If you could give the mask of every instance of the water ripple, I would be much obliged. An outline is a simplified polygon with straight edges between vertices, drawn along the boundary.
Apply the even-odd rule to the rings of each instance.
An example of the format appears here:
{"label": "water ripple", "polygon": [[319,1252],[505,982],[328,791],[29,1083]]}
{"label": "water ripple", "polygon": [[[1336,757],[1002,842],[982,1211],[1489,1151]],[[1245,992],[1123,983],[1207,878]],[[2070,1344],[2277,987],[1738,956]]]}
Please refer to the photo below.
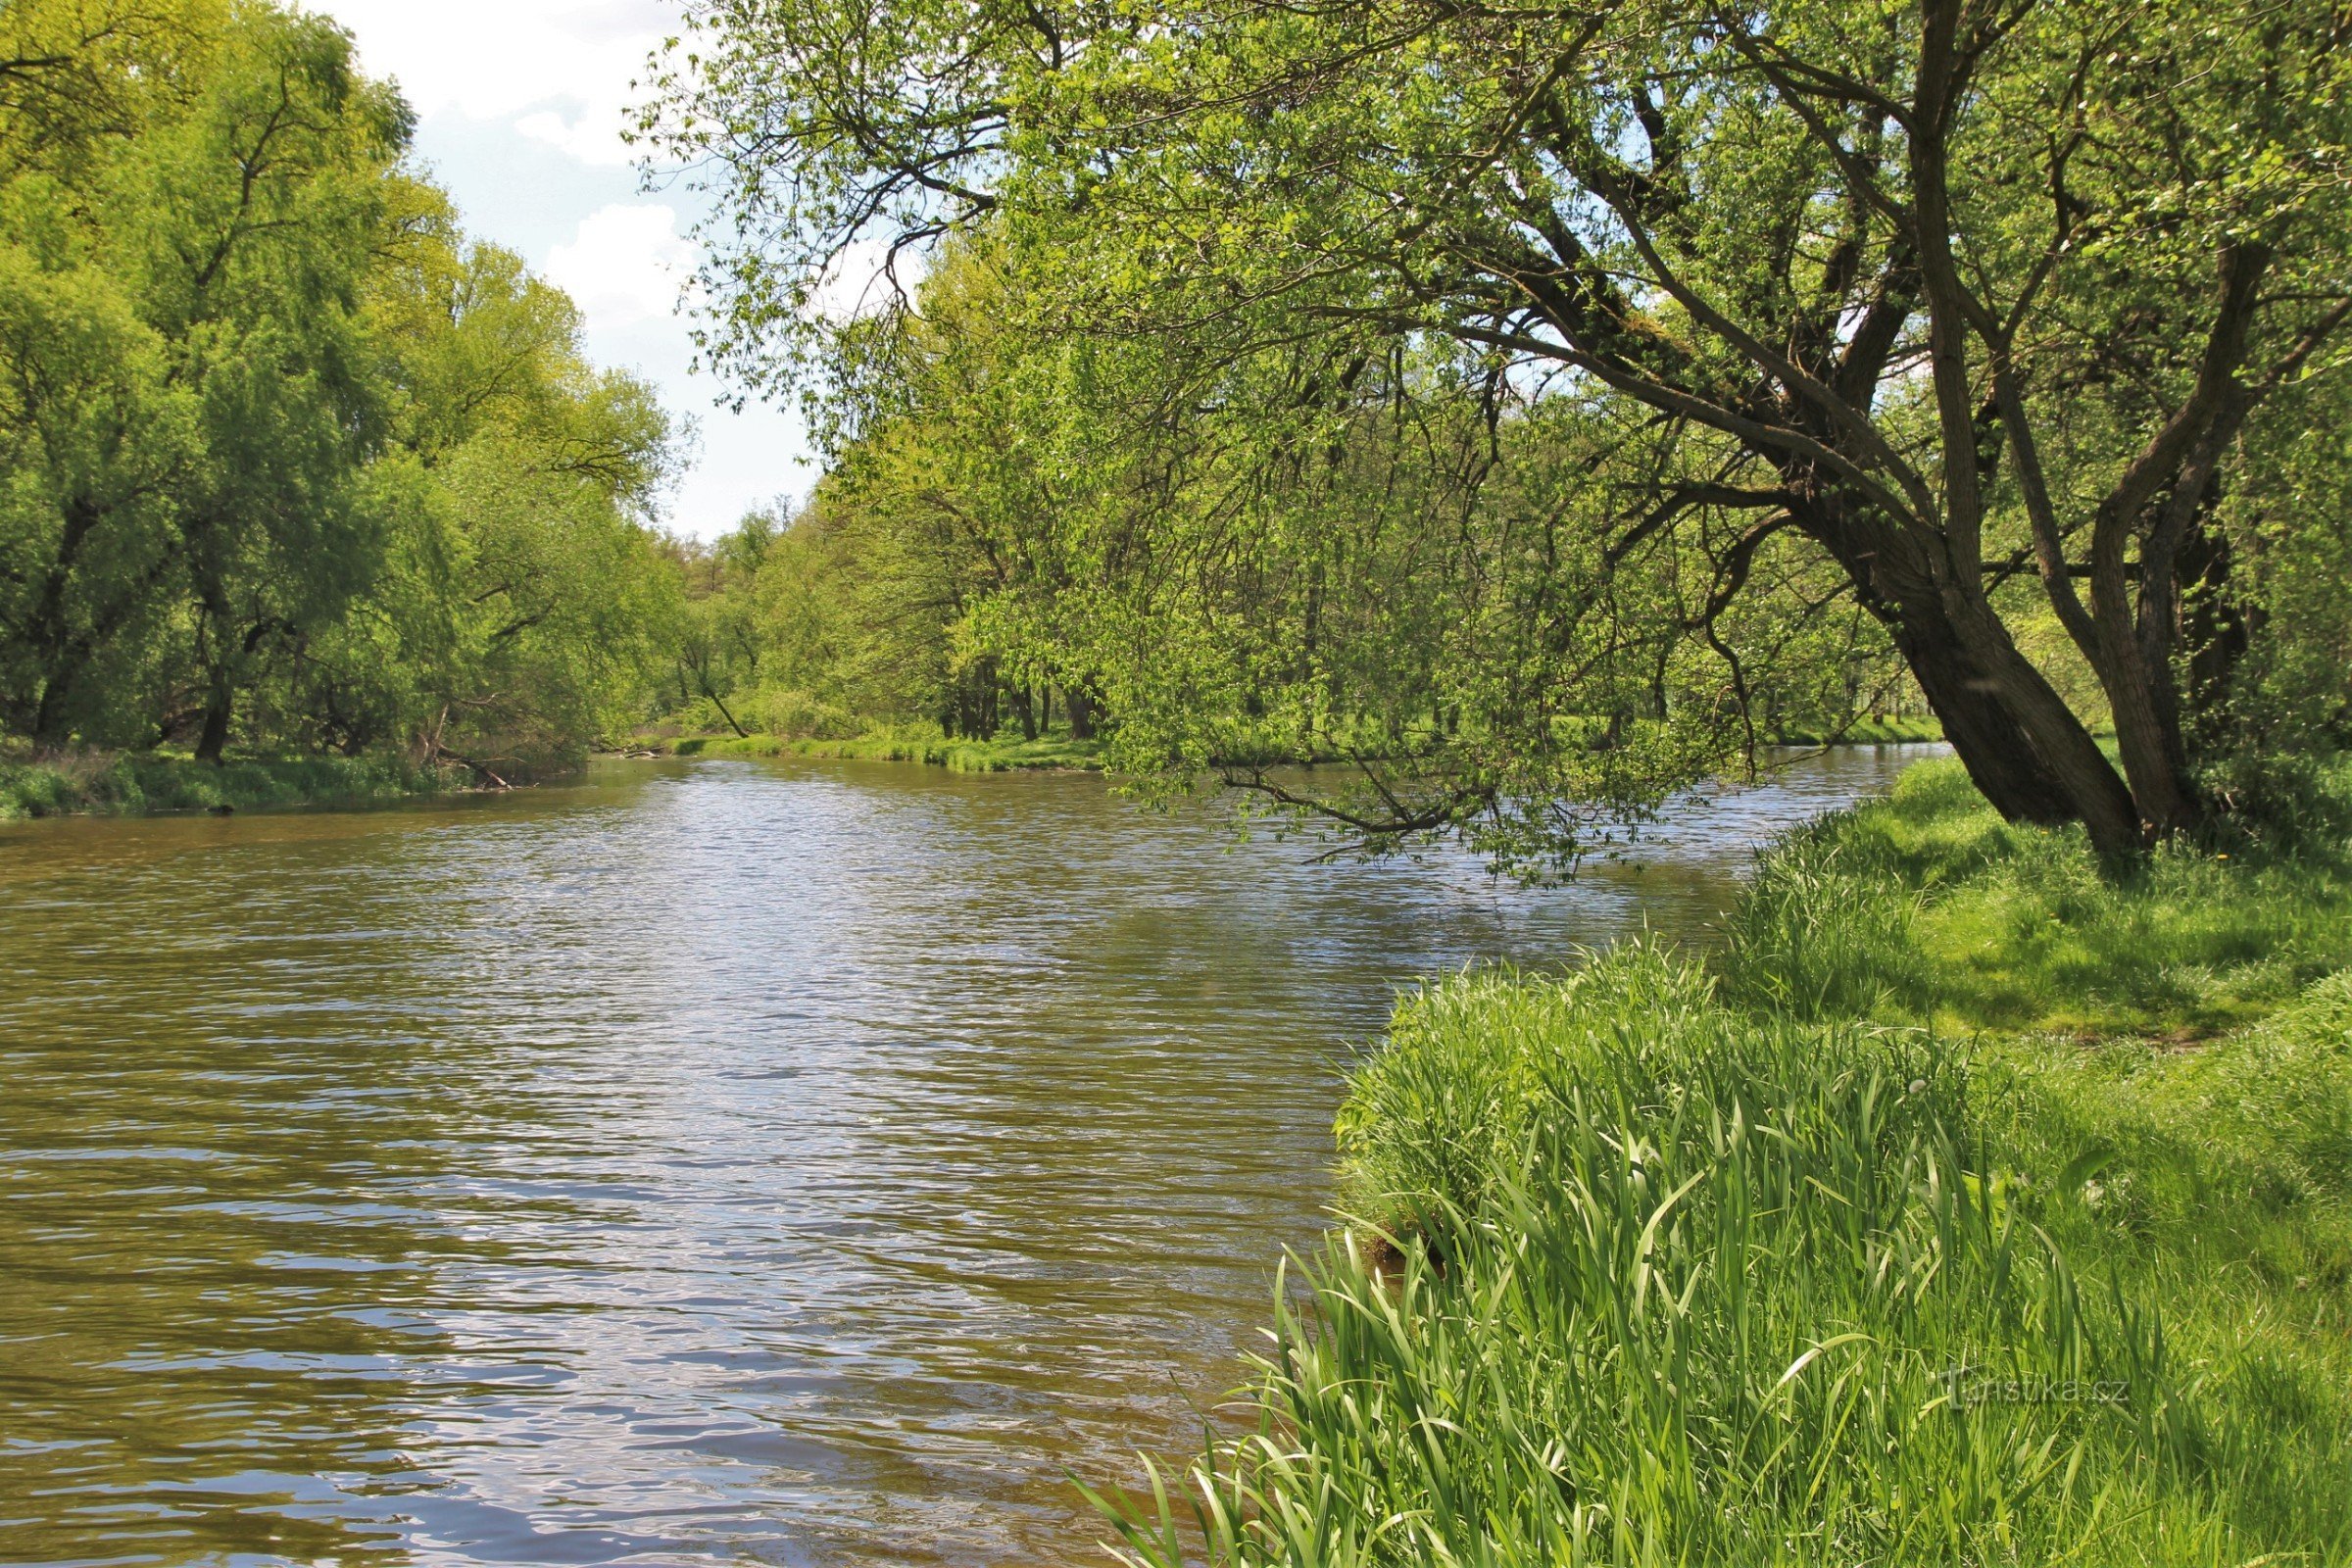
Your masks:
{"label": "water ripple", "polygon": [[1313,844],[1234,841],[1206,809],[1147,816],[1081,776],[965,778],[907,767],[711,762],[601,767],[583,787],[369,814],[10,825],[0,847],[0,1560],[42,1563],[1022,1563],[1091,1558],[1099,1535],[1065,1479],[1121,1480],[1122,1453],[1187,1448],[1264,1307],[1272,1260],[1324,1223],[1329,1123],[1348,1054],[1376,1035],[1397,985],[1484,956],[1544,963],[1641,927],[1697,934],[1762,837],[1889,778],[1901,753],[1816,760],[1771,786],[1690,805],[1575,886],[1533,895],[1495,886],[1460,859],[1310,866]]}

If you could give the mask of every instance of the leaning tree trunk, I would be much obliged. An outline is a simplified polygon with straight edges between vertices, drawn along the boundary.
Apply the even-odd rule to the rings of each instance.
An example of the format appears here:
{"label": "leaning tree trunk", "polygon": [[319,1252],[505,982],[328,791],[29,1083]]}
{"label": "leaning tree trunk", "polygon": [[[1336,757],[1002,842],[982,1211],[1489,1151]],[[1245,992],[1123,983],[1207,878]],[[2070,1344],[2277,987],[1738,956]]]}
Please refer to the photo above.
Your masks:
{"label": "leaning tree trunk", "polygon": [[2082,723],[2041,672],[2020,652],[1977,582],[1959,582],[1939,570],[1924,543],[1895,531],[1847,527],[1834,504],[1824,504],[1799,520],[1850,572],[1865,607],[1886,626],[1961,762],[1987,801],[2008,820],[2053,824],[2081,821],[2102,858],[2118,863],[2139,854],[2147,841],[2132,794]]}
{"label": "leaning tree trunk", "polygon": [[2088,732],[2038,669],[2016,649],[1993,616],[1952,616],[1940,604],[1897,604],[1890,625],[1897,643],[1955,753],[1988,802],[2009,820],[2053,824],[2080,820],[2103,858],[2128,859],[2144,846],[2139,814],[2131,793]]}

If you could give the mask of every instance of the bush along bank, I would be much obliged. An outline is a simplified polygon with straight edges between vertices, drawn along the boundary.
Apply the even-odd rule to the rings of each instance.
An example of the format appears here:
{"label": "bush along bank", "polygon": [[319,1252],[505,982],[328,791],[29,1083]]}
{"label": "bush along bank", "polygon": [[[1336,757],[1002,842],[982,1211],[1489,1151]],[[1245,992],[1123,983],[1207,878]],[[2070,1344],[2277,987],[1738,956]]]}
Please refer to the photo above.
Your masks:
{"label": "bush along bank", "polygon": [[86,753],[0,760],[0,818],[86,814],[128,815],[184,811],[219,811],[368,804],[460,790],[473,783],[468,769],[419,767],[398,758],[318,758],[232,760],[220,765],[169,756]]}
{"label": "bush along bank", "polygon": [[1361,1066],[1338,1127],[1355,1224],[1303,1266],[1303,1295],[1284,1298],[1239,1432],[1215,1443],[1182,1485],[1111,1508],[1129,1561],[1247,1564],[2220,1564],[2343,1561],[2352,1547],[2352,994],[2340,860],[2327,851],[2160,859],[2134,885],[2100,884],[2079,837],[2005,828],[1941,765],[1924,766],[1888,801],[1824,823],[1770,856],[1724,950],[1705,964],[1646,944],[1618,949],[1564,979],[1472,972],[1404,1002],[1384,1050]]}
{"label": "bush along bank", "polygon": [[637,737],[626,748],[639,755],[694,757],[802,758],[846,760],[919,762],[964,772],[991,772],[1067,769],[1098,771],[1104,765],[1102,742],[1046,736],[1034,741],[951,739],[936,731],[906,734],[883,733],[851,739],[792,738],[760,734],[744,736]]}

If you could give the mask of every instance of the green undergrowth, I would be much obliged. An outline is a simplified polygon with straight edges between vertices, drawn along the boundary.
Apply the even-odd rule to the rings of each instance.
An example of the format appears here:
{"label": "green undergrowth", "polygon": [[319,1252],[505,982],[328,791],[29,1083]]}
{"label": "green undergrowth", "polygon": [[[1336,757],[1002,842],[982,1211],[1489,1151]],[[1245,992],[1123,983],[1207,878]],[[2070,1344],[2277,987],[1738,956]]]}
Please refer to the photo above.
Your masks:
{"label": "green undergrowth", "polygon": [[949,739],[939,735],[877,735],[846,740],[795,739],[758,734],[747,737],[638,738],[630,743],[634,750],[686,757],[806,758],[831,760],[920,762],[965,772],[996,772],[1031,769],[1100,769],[1103,766],[1102,742],[1051,736],[1034,741],[1003,740],[983,741]]}
{"label": "green undergrowth", "polygon": [[1800,727],[1785,727],[1772,733],[1770,738],[1774,744],[1804,746],[1838,744],[1865,745],[1933,742],[1943,738],[1941,724],[1932,716],[1898,718],[1863,719],[1834,731],[1810,730]]}
{"label": "green undergrowth", "polygon": [[[965,772],[995,772],[1039,769],[1102,770],[1106,764],[1105,743],[1057,735],[1032,741],[950,739],[934,731],[925,733],[886,732],[846,739],[785,737],[770,734],[667,736],[634,735],[619,745],[622,752],[654,756],[784,758],[926,763]],[[1774,737],[1776,744],[1888,744],[1936,740],[1941,733],[1932,720],[1865,721],[1836,736],[1793,733]],[[1298,759],[1304,766],[1348,762],[1350,756],[1334,751]]]}
{"label": "green undergrowth", "polygon": [[2102,884],[2077,836],[2003,826],[1948,765],[1924,765],[1891,798],[1800,833],[1767,858],[1721,949],[1706,958],[1634,943],[1557,978],[1473,970],[1401,1002],[1385,1047],[1359,1066],[1338,1126],[1349,1225],[1298,1268],[1239,1414],[1182,1482],[1109,1505],[1130,1562],[1302,1565],[1443,1564],[2329,1564],[2352,1560],[2352,1007],[2339,858],[2326,846],[2162,856],[2134,879]]}
{"label": "green undergrowth", "polygon": [[314,805],[351,805],[391,801],[459,787],[463,781],[457,773],[420,768],[397,758],[318,758],[232,760],[220,766],[170,755],[81,754],[0,760],[0,818],[76,814],[128,815],[177,811],[269,809]]}
{"label": "green undergrowth", "polygon": [[2200,1038],[2258,1018],[2318,979],[2352,962],[2352,890],[2340,840],[2299,843],[2293,851],[2243,842],[2230,851],[2167,848],[2126,878],[2104,878],[2079,832],[2007,825],[1984,804],[1956,763],[1938,760],[1908,769],[1889,797],[1797,831],[1762,858],[1751,892],[1729,921],[1722,970],[1735,1000],[1806,1017],[1861,1016],[1960,1028]]}

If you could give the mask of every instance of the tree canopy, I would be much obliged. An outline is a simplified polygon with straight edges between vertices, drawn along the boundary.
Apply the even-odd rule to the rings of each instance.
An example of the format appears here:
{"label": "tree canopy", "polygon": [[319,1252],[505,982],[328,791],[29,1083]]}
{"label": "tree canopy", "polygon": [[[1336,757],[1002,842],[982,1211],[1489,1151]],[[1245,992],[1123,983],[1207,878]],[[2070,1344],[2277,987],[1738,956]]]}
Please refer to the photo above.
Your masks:
{"label": "tree canopy", "polygon": [[[1484,822],[1507,847],[1570,841],[1587,806],[1635,806],[1710,765],[1838,659],[1898,658],[1986,796],[2013,818],[2079,821],[2115,858],[2229,807],[2225,760],[2277,703],[2255,677],[2341,635],[2324,581],[2343,566],[2341,514],[2281,505],[2281,465],[2340,497],[2340,443],[2295,446],[2330,397],[2352,297],[2344,17],[2315,0],[2137,4],[1974,0],[1726,8],[1680,0],[1567,11],[1398,0],[1294,7],[697,0],[643,119],[658,153],[703,172],[721,203],[706,231],[707,353],[754,391],[811,388],[835,418],[845,484],[920,439],[924,482],[1025,532],[1024,577],[958,623],[973,644],[1113,687],[1120,743],[1138,762],[1234,755],[1239,732],[1288,710],[1365,755],[1364,788],[1335,807],[1372,836]],[[2298,734],[2342,724],[2345,682],[2336,670]],[[863,270],[882,273],[861,315],[818,310]],[[1817,640],[1776,669],[1764,651],[1790,628]],[[1646,662],[1654,702],[1625,700]]]}
{"label": "tree canopy", "polygon": [[349,37],[328,22],[275,6],[192,0],[14,0],[0,15],[0,723],[43,745],[181,743],[216,760],[230,744],[354,750],[392,745],[514,771],[573,755],[640,691],[677,612],[677,587],[654,545],[651,506],[673,461],[674,431],[646,386],[587,365],[572,305],[503,251],[466,242],[444,196],[405,164],[412,117],[394,91],[354,70]]}

